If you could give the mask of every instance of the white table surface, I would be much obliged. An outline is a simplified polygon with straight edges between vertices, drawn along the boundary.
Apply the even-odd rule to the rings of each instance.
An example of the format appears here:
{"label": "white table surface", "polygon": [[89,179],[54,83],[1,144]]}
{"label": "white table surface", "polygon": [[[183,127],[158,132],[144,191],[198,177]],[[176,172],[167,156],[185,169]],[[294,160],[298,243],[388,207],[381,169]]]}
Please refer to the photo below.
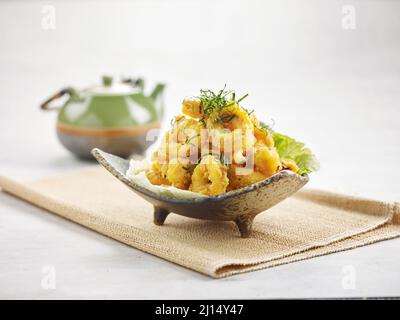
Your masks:
{"label": "white table surface", "polygon": [[[233,40],[239,31],[244,38],[244,44],[228,56],[207,52],[191,42],[177,50],[174,45],[182,42],[185,34],[176,33],[179,30],[199,36],[205,31],[189,25],[185,30],[173,16],[175,11],[155,1],[149,6],[140,1],[134,4],[122,2],[117,7],[104,2],[89,8],[83,5],[57,2],[57,29],[52,31],[40,30],[42,2],[0,3],[0,174],[24,181],[94,165],[77,160],[60,146],[54,133],[55,115],[38,111],[38,102],[66,83],[88,84],[106,69],[119,75],[127,70],[148,75],[151,80],[159,79],[169,82],[166,98],[167,118],[178,111],[182,96],[195,94],[199,87],[214,87],[229,80],[230,85],[251,93],[248,102],[264,118],[274,117],[278,129],[308,142],[321,161],[321,171],[311,176],[310,187],[390,201],[400,201],[400,19],[398,2],[355,4],[359,13],[358,29],[349,32],[340,29],[341,2],[310,3],[322,14],[316,21],[318,28],[302,28],[315,11],[296,7],[302,11],[287,10],[276,4],[273,13],[268,13],[272,25],[289,16],[294,22],[277,30],[264,24],[264,16],[257,15],[257,4],[248,5],[242,12],[254,14],[251,20],[246,13],[247,29],[226,30],[226,37]],[[0,298],[68,299],[68,298],[159,299],[159,298],[302,298],[302,297],[400,296],[400,238],[382,242],[352,250],[217,280],[213,279],[117,242],[0,192]],[[150,30],[134,33],[144,15],[154,12],[156,20],[164,22],[169,39],[153,43],[145,37],[153,36],[157,28],[147,25]],[[41,286],[46,265],[53,267],[56,273],[56,289],[46,289]],[[133,40],[123,50],[114,49],[126,40],[114,32],[131,32],[139,39],[139,45]],[[201,5],[193,2],[177,11],[176,16],[192,12],[193,6],[206,12],[211,2]],[[107,44],[100,41],[105,29],[101,21],[108,21]],[[211,37],[209,45],[216,49],[221,44],[217,38]],[[350,269],[354,277],[354,286],[346,286]],[[96,14],[89,24],[87,18],[96,9]],[[228,14],[238,14],[236,4]],[[215,25],[215,31],[222,30],[223,23]],[[236,62],[240,72],[235,72],[231,67]],[[170,16],[162,21],[165,9]],[[197,64],[191,62],[201,53]],[[290,9],[298,5],[289,1]],[[202,72],[212,64],[209,73]]]}

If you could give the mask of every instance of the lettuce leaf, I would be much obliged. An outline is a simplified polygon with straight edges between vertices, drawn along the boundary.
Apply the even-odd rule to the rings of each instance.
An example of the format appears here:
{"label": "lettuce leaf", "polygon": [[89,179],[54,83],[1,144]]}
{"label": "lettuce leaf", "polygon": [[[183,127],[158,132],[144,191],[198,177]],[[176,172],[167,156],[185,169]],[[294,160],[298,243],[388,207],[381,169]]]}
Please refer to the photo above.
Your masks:
{"label": "lettuce leaf", "polygon": [[298,174],[302,175],[310,173],[319,169],[319,163],[315,156],[309,148],[305,147],[305,144],[294,139],[288,136],[275,132],[271,132],[277,151],[280,157],[294,160],[299,168]]}

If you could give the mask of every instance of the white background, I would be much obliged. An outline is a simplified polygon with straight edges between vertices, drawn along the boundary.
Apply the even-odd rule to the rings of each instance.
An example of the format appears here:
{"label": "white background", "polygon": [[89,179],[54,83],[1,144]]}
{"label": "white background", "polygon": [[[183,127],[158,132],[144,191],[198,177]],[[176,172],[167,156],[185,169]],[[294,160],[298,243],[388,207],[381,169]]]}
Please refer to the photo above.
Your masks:
{"label": "white background", "polygon": [[[102,74],[142,76],[148,80],[150,89],[158,80],[167,83],[166,99],[167,113],[165,124],[178,111],[183,97],[197,94],[200,88],[220,89],[225,83],[239,95],[249,93],[245,106],[252,109],[264,120],[275,119],[275,129],[307,142],[321,161],[321,171],[312,175],[309,187],[320,188],[390,201],[400,201],[399,141],[400,129],[400,1],[226,1],[140,0],[136,1],[0,1],[0,173],[23,180],[91,165],[77,160],[60,146],[54,132],[55,114],[41,112],[38,106],[43,99],[66,85],[81,87],[99,81]],[[396,257],[400,242],[394,240],[347,252],[235,277],[218,282],[119,244],[4,195],[0,195],[0,297],[159,297],[168,285],[171,298],[188,297],[186,290],[191,287],[193,297],[276,297],[387,295],[400,295],[400,263]],[[47,263],[54,264],[63,283],[56,291],[43,291],[40,287],[41,267]],[[354,265],[361,280],[354,291],[343,289],[340,282],[342,266]],[[344,5],[354,6],[356,15],[356,29],[348,30],[342,27]],[[56,12],[55,29],[43,29],[44,7],[53,6]],[[169,278],[155,276],[154,270],[164,272]],[[60,242],[69,244],[60,256]],[[132,290],[139,283],[149,289]]]}

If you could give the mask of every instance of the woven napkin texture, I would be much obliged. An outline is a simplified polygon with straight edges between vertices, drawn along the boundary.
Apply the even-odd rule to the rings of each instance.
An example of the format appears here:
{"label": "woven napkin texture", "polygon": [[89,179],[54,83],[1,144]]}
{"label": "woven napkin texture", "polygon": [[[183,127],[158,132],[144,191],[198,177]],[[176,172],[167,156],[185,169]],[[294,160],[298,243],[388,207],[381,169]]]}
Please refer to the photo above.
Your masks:
{"label": "woven napkin texture", "polygon": [[212,277],[218,278],[292,262],[339,251],[345,250],[400,236],[400,205],[313,190],[301,191],[255,218],[251,238],[242,239],[234,223],[197,220],[170,214],[162,227],[153,224],[153,209],[151,205],[126,187],[102,168],[96,167],[31,182],[23,183],[4,177],[0,177],[0,187],[5,191],[51,212],[136,248]]}

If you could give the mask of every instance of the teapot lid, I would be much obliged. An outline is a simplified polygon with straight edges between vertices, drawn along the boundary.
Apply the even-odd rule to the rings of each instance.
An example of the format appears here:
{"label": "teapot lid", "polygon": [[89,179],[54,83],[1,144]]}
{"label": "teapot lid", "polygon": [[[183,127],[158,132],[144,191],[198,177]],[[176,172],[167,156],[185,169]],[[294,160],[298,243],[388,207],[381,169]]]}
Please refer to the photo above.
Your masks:
{"label": "teapot lid", "polygon": [[139,92],[141,91],[142,87],[143,80],[139,79],[135,81],[128,79],[117,82],[113,81],[113,77],[105,74],[102,78],[102,84],[96,85],[93,86],[84,90],[87,93],[95,95],[128,95]]}

